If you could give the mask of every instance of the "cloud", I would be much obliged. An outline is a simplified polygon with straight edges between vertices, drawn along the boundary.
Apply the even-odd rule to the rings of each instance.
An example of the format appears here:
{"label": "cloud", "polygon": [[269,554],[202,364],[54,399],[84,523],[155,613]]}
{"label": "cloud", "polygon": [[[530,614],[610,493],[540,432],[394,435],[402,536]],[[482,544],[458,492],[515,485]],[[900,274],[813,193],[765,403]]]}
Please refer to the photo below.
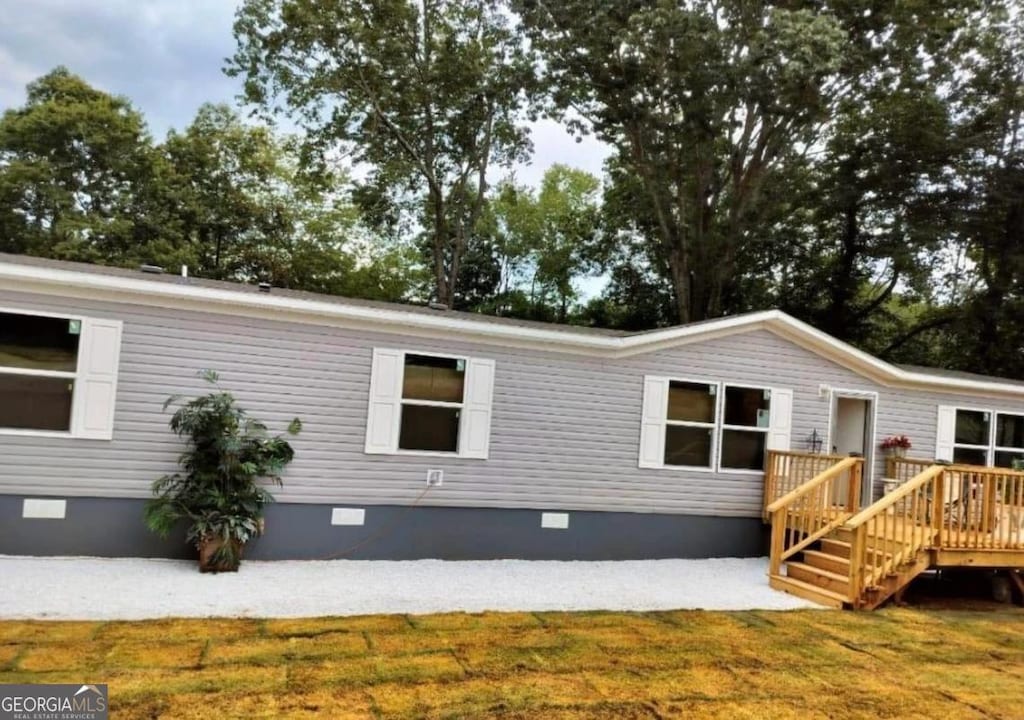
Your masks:
{"label": "cloud", "polygon": [[[16,3],[17,11],[8,9],[0,26],[0,109],[23,104],[26,84],[61,64],[102,90],[127,97],[144,115],[155,138],[162,139],[169,128],[182,128],[190,122],[202,102],[233,102],[240,89],[239,82],[222,74],[224,59],[236,49],[231,27],[237,3],[226,0],[32,0]],[[591,136],[578,143],[556,121],[540,120],[531,127],[535,151],[533,162],[516,168],[517,181],[536,186],[549,166],[561,162],[599,175],[609,149]]]}
{"label": "cloud", "polygon": [[170,127],[181,127],[189,122],[199,105],[206,101],[230,102],[238,91],[238,83],[222,74],[223,59],[234,49],[231,31],[234,4],[216,0],[35,0],[18,4],[18,12],[9,12],[0,28],[0,103],[7,107],[24,102],[24,84],[62,64],[104,91],[128,97],[145,115],[154,134],[161,138]]}

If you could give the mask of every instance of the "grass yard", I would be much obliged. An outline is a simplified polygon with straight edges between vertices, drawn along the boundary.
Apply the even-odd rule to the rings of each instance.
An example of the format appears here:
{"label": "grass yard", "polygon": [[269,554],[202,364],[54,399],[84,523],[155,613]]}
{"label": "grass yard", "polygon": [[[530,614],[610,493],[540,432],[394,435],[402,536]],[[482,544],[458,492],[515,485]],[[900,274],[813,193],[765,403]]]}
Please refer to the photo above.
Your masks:
{"label": "grass yard", "polygon": [[810,611],[764,612],[547,613],[364,617],[297,620],[179,620],[140,622],[0,622],[0,682],[100,682],[109,684],[113,718],[321,717],[332,718],[677,718],[1024,718],[1024,611],[970,612],[892,609],[871,613]]}

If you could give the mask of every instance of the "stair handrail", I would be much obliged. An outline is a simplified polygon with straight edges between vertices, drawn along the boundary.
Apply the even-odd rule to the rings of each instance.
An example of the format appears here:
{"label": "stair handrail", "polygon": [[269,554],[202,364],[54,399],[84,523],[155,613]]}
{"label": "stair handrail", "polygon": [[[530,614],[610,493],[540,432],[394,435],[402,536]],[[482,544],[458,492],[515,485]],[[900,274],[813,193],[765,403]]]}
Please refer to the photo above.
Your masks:
{"label": "stair handrail", "polygon": [[[859,598],[868,585],[886,572],[911,559],[910,555],[931,544],[931,540],[925,542],[918,529],[923,532],[927,526],[932,529],[935,544],[940,544],[942,512],[935,505],[943,502],[945,473],[950,469],[948,465],[933,465],[846,520],[841,529],[852,534],[850,558],[850,598]],[[873,548],[871,562],[867,558],[867,541],[869,522],[875,530],[875,541],[883,543],[881,548]],[[931,488],[932,508],[922,507],[919,498],[930,484]],[[902,528],[896,521],[897,506],[902,503],[903,507]],[[918,519],[925,519],[929,525],[918,524]],[[881,533],[877,532],[880,519],[882,523]],[[887,554],[890,544],[893,552]]]}
{"label": "stair handrail", "polygon": [[[859,505],[860,489],[864,459],[857,456],[850,456],[833,465],[802,485],[769,504],[766,510],[771,520],[770,575],[780,574],[782,562],[841,525],[845,521],[845,516],[826,518],[822,508],[818,508],[817,527],[812,527],[809,522],[802,527],[796,528],[788,528],[788,517],[790,509],[799,501],[809,497],[823,486],[847,471],[851,471],[847,499],[847,510],[854,513]],[[791,532],[791,540],[796,529],[804,533],[803,538],[787,547],[786,542],[787,531]]]}

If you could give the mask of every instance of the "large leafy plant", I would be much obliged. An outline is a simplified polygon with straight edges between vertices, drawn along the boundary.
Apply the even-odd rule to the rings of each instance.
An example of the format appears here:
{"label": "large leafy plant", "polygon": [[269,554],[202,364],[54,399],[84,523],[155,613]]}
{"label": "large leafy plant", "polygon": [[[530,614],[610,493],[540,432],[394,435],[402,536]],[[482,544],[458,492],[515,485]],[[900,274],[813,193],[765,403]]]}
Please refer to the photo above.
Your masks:
{"label": "large leafy plant", "polygon": [[[274,499],[265,485],[282,485],[280,474],[294,456],[293,448],[283,436],[270,436],[266,425],[250,417],[237,403],[233,395],[219,388],[219,374],[204,370],[200,375],[216,389],[182,404],[171,417],[170,428],[188,444],[179,459],[180,471],[160,478],[153,483],[154,498],[146,504],[145,519],[150,529],[165,538],[182,520],[188,522],[187,541],[199,547],[208,542],[219,543],[213,561],[228,566],[237,566],[242,545],[262,533],[263,508]],[[296,417],[288,427],[288,434],[298,434],[302,422]],[[180,396],[173,396],[164,403],[164,409],[181,401]]]}

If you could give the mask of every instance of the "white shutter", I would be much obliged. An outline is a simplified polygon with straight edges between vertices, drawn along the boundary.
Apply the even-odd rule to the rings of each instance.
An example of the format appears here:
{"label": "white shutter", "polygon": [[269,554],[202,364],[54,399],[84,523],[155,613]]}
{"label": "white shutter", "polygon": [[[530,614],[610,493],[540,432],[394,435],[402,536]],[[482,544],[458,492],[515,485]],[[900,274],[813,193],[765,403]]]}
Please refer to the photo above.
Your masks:
{"label": "white shutter", "polygon": [[767,449],[772,450],[788,451],[791,446],[793,393],[792,389],[776,388],[771,388],[769,428],[767,443]]}
{"label": "white shutter", "polygon": [[365,445],[365,453],[374,454],[389,454],[397,451],[400,418],[403,375],[403,352],[398,350],[380,349],[375,348],[373,354]]}
{"label": "white shutter", "polygon": [[495,365],[494,360],[470,358],[467,362],[465,388],[464,405],[460,421],[460,455],[464,457],[487,459],[489,451],[489,445]]}
{"label": "white shutter", "polygon": [[114,320],[82,318],[78,365],[78,372],[74,394],[74,412],[72,433],[75,437],[109,440],[113,438],[113,430],[122,328],[122,322]]}
{"label": "white shutter", "polygon": [[937,416],[937,434],[935,448],[935,460],[953,462],[956,421],[956,408],[952,406],[945,406],[939,405]]}
{"label": "white shutter", "polygon": [[669,378],[654,376],[645,376],[644,380],[638,466],[642,468],[661,468],[664,464],[665,429],[668,405]]}

